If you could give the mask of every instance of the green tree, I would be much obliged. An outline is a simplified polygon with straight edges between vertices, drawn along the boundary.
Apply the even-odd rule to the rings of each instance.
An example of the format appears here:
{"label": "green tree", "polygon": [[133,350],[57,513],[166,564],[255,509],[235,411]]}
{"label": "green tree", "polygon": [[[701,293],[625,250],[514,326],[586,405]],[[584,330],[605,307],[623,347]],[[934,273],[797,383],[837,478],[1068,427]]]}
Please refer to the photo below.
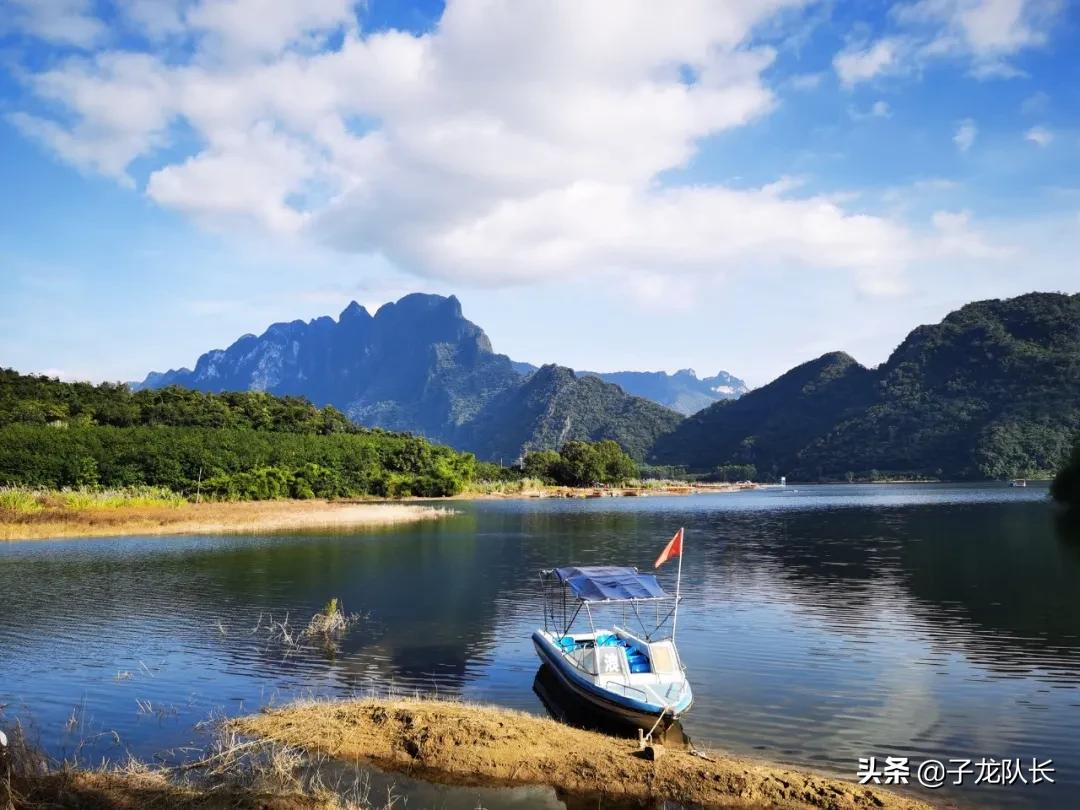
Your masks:
{"label": "green tree", "polygon": [[612,440],[602,440],[591,446],[600,470],[600,482],[608,484],[621,484],[628,480],[636,477],[638,473],[638,467],[632,458],[624,452],[618,443]]}
{"label": "green tree", "polygon": [[603,462],[593,445],[582,441],[572,441],[567,443],[559,450],[560,459],[553,471],[556,482],[568,486],[589,486],[602,482],[604,474]]}
{"label": "green tree", "polygon": [[547,481],[554,481],[557,467],[562,458],[559,452],[554,450],[541,450],[527,452],[523,461],[523,471],[526,476],[541,479]]}

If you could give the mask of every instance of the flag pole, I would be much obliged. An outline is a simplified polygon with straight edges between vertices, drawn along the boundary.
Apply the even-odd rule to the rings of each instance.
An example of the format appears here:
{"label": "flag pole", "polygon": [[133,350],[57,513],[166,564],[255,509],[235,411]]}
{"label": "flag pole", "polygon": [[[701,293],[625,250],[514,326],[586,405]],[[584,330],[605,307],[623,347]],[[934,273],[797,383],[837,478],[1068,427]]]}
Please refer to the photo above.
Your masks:
{"label": "flag pole", "polygon": [[677,624],[678,611],[680,599],[681,581],[681,573],[683,554],[685,543],[685,532],[683,528],[680,528],[680,546],[678,558],[677,580],[676,589],[676,603],[673,616],[672,637],[674,643]]}

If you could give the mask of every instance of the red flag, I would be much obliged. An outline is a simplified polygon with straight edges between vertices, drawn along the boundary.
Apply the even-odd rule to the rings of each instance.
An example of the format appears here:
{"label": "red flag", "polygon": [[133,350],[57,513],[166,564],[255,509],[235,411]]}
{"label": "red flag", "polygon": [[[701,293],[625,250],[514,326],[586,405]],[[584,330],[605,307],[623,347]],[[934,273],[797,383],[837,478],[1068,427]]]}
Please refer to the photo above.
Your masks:
{"label": "red flag", "polygon": [[657,568],[674,556],[680,556],[682,552],[683,536],[683,528],[680,528],[675,534],[655,561],[654,568]]}

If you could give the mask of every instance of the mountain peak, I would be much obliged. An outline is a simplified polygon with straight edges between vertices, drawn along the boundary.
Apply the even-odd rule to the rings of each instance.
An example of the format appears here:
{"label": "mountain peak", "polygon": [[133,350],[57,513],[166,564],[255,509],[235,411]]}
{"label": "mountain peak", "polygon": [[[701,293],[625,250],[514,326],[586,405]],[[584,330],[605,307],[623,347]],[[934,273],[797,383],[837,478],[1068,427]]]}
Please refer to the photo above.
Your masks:
{"label": "mountain peak", "polygon": [[347,320],[360,319],[364,320],[372,318],[365,308],[353,300],[348,305],[341,313],[339,317],[339,323]]}
{"label": "mountain peak", "polygon": [[443,310],[450,318],[462,318],[462,311],[460,303],[454,295],[448,297],[436,294],[424,293],[411,293],[404,296],[395,302],[390,302],[379,308],[375,317],[387,317],[404,314],[411,315],[423,315]]}

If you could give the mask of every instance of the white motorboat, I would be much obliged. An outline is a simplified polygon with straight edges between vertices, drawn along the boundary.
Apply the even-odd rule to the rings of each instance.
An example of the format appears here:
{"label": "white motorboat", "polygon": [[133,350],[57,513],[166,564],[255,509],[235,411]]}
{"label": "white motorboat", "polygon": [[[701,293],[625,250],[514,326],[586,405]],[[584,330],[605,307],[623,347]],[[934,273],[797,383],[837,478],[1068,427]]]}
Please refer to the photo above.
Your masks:
{"label": "white motorboat", "polygon": [[[654,574],[643,574],[633,567],[600,566],[582,567],[567,566],[541,572],[545,605],[545,626],[531,635],[538,655],[570,691],[599,710],[648,731],[673,722],[691,708],[693,697],[674,639],[679,598],[665,593]],[[616,623],[598,627],[594,613],[603,607],[620,611],[626,624],[633,618],[641,629],[632,631]],[[662,556],[664,560],[677,538],[681,564],[681,530]],[[589,627],[575,631],[575,625],[586,621]],[[671,618],[671,634],[665,631]],[[651,622],[645,619],[650,612],[654,617]]]}

